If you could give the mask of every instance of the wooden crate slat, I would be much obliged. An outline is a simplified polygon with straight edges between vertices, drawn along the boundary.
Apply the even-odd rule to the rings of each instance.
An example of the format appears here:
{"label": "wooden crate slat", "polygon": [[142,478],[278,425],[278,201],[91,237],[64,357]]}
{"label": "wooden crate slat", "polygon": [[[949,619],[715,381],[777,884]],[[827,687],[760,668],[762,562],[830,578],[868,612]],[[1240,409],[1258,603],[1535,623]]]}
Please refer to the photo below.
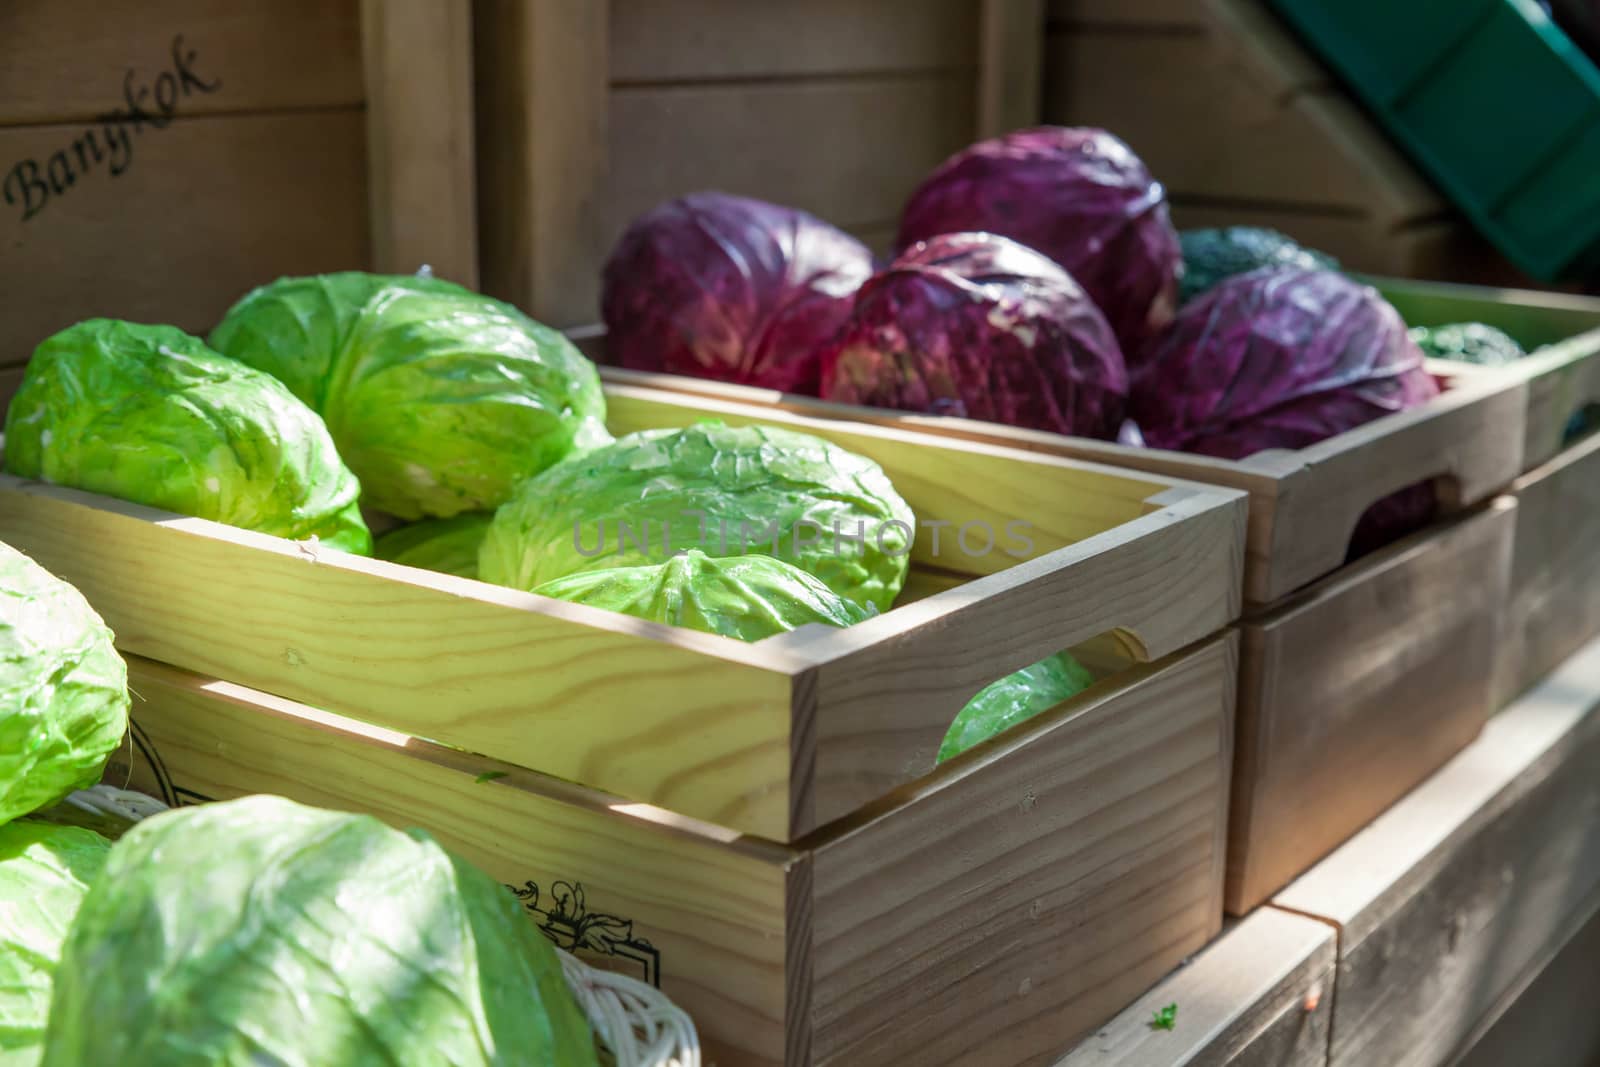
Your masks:
{"label": "wooden crate slat", "polygon": [[[1335,931],[1324,923],[1267,907],[1238,922],[1191,961],[1127,1007],[1113,1021],[1069,1052],[1055,1067],[1322,1067],[1326,1062],[1327,1041],[1334,1000]],[[1176,1027],[1169,1032],[1149,1026],[1157,1010],[1177,1004]]]}
{"label": "wooden crate slat", "polygon": [[981,0],[979,37],[981,52],[978,87],[976,137],[986,138],[1037,124],[1040,115],[1043,59],[1041,38],[1044,22],[1044,0]]}
{"label": "wooden crate slat", "polygon": [[[84,319],[99,316],[172,324],[199,334],[210,330],[233,302],[250,289],[283,274],[359,268],[368,261],[363,111],[351,108],[294,114],[181,118],[165,129],[148,131],[133,142],[131,162],[119,177],[94,169],[24,222],[19,206],[2,205],[0,239],[8,275],[41,281],[15,290],[0,321],[0,364],[23,363],[46,336]],[[83,135],[81,126],[0,127],[0,160],[45,157]]]}
{"label": "wooden crate slat", "polygon": [[740,0],[614,0],[610,22],[610,70],[613,83],[789,78],[872,72],[944,70],[977,66],[974,0],[774,0],[753,4]]}
{"label": "wooden crate slat", "polygon": [[1465,1050],[1457,1047],[1529,965],[1561,940],[1600,892],[1600,817],[1600,718],[1594,698],[1600,691],[1599,642],[1588,645],[1548,679],[1490,722],[1482,737],[1429,780],[1273,900],[1275,905],[1336,923],[1341,932],[1331,1064],[1438,1064]]}
{"label": "wooden crate slat", "polygon": [[363,68],[367,85],[367,133],[373,270],[410,274],[426,264],[436,276],[476,289],[478,280],[473,122],[472,24],[469,0],[361,0]]}
{"label": "wooden crate slat", "polygon": [[1246,913],[1324,856],[1475,739],[1493,709],[1493,673],[1499,638],[1497,614],[1505,600],[1516,511],[1507,499],[1438,533],[1416,537],[1312,587],[1278,612],[1242,622],[1243,652],[1227,907],[1231,914]]}
{"label": "wooden crate slat", "polygon": [[1192,0],[1047,0],[1047,16],[1052,24],[1077,22],[1122,25],[1144,28],[1198,26],[1203,25],[1201,5]]}
{"label": "wooden crate slat", "polygon": [[[1562,342],[1523,361],[1518,367],[1527,376],[1529,392],[1524,458],[1524,469],[1531,470],[1554,458],[1565,443],[1565,430],[1572,415],[1600,402],[1600,331],[1592,323],[1586,332]],[[1583,299],[1584,310],[1577,313],[1583,319],[1593,314],[1598,302]]]}
{"label": "wooden crate slat", "polygon": [[[87,123],[114,110],[128,109],[126,77],[137,101],[143,88],[142,108],[161,118],[163,98],[174,90],[178,115],[358,106],[364,99],[360,62],[360,30],[356,0],[231,0],[227,5],[188,0],[147,0],[121,18],[93,0],[15,0],[0,7],[0,44],[6,59],[0,66],[0,126]],[[174,58],[174,38],[181,34],[186,67],[193,76],[218,87],[205,93],[192,84],[187,95]],[[14,165],[16,153],[0,150],[0,177]],[[172,73],[173,90],[157,86],[163,73]],[[139,139],[146,143],[163,131],[148,129]]]}

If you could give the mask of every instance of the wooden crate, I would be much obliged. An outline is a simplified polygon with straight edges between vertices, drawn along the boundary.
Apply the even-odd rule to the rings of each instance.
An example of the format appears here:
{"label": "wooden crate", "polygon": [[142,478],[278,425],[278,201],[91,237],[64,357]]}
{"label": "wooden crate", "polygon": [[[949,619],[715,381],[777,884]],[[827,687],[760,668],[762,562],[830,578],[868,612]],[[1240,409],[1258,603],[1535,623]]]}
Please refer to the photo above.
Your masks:
{"label": "wooden crate", "polygon": [[1184,228],[1232,225],[1270,226],[1335,256],[1350,268],[1387,274],[1497,284],[1527,284],[1448,203],[1369,119],[1331,75],[1260,0],[1207,0],[1186,3],[1101,0],[1048,0],[1042,113],[1048,122],[1106,127],[1126,139],[1168,189],[1176,224]]}
{"label": "wooden crate", "polygon": [[[1195,958],[1125,1009],[1112,1022],[1080,1043],[1054,1067],[1323,1067],[1326,1063],[1328,1033],[1333,1010],[1335,934],[1325,923],[1266,907],[1230,927]],[[1174,1029],[1167,1031],[1150,1026],[1155,1013],[1170,1004],[1177,1007]]]}
{"label": "wooden crate", "polygon": [[84,318],[103,316],[172,324],[202,334],[248,289],[281,275],[358,268],[413,271],[426,262],[441,276],[476,284],[470,8],[465,0],[157,0],[139,5],[136,17],[115,17],[93,0],[14,0],[0,6],[0,273],[7,281],[0,323],[0,378],[9,378],[43,338]]}
{"label": "wooden crate", "polygon": [[662,201],[701,189],[715,189],[794,205],[844,227],[881,251],[890,244],[905,199],[936,164],[977,138],[1038,122],[1042,0],[613,0],[609,3],[571,3],[564,0],[478,0],[476,6],[481,228],[484,288],[554,326],[582,325],[597,317],[600,268],[628,222]]}
{"label": "wooden crate", "polygon": [[[1600,905],[1600,670],[1600,643],[1591,643],[1537,687],[1491,721],[1479,741],[1336,852],[1275,898],[1274,905],[1335,925],[1339,949],[1330,1055],[1333,1067],[1385,1064],[1407,1067],[1451,1063],[1468,1050],[1480,1030],[1557,955]],[[1521,1058],[1504,1062],[1548,1063],[1560,1059]]]}
{"label": "wooden crate", "polygon": [[1338,572],[1265,614],[1248,616],[1242,623],[1242,655],[1226,901],[1230,914],[1245,914],[1342,843],[1475,740],[1494,709],[1495,665],[1510,568],[1517,507],[1505,497],[1436,531],[1418,534]]}
{"label": "wooden crate", "polygon": [[[1477,505],[1509,486],[1520,471],[1528,385],[1521,375],[1487,373],[1461,364],[1435,362],[1433,370],[1452,384],[1440,397],[1417,409],[1386,417],[1300,450],[1272,450],[1237,462],[1157,449],[1146,449],[971,420],[870,409],[695,378],[603,368],[610,381],[774,407],[816,418],[843,418],[1080,459],[1245,490],[1251,497],[1244,594],[1247,604],[1267,606],[1344,565],[1355,524],[1368,507],[1391,492],[1434,479],[1445,513]],[[1426,291],[1430,299],[1411,301],[1419,326],[1455,321],[1489,301],[1490,291],[1481,288],[1428,286],[1397,279],[1372,279],[1387,297],[1398,302],[1414,291]],[[593,359],[607,363],[604,330],[592,326],[568,332]],[[1568,336],[1555,324],[1544,327],[1549,337]]]}
{"label": "wooden crate", "polygon": [[[610,426],[617,433],[719,417],[730,424],[776,424],[817,434],[879,462],[920,519],[908,603],[847,629],[810,628],[752,644],[645,622],[605,611],[294,543],[7,476],[0,479],[0,537],[80,588],[117,632],[123,650],[474,751],[775,840],[795,840],[928,772],[948,723],[974,693],[997,678],[1069,646],[1099,638],[1148,662],[1213,635],[1238,617],[1244,507],[1243,495],[1070,460],[667,393],[612,387],[608,396]],[[976,522],[1000,532],[1019,522],[1032,548],[1003,535],[963,550],[948,532]],[[936,547],[937,521],[953,523]]]}
{"label": "wooden crate", "polygon": [[951,763],[872,809],[790,846],[757,839],[643,804],[134,657],[129,678],[136,693],[132,749],[109,774],[176,805],[265,791],[428,830],[453,850],[515,889],[551,938],[589,960],[656,983],[695,1019],[712,1062],[721,1065],[1042,1065],[1149,986],[1218,931],[1236,637],[1227,635],[1149,665],[1129,665],[1084,696]]}

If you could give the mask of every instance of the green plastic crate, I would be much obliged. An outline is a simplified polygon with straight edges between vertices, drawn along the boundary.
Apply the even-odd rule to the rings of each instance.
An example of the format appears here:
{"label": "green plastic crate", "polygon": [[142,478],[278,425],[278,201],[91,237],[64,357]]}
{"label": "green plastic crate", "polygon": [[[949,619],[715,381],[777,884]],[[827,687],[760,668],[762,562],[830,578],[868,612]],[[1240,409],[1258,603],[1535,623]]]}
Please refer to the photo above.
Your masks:
{"label": "green plastic crate", "polygon": [[1523,271],[1547,281],[1588,273],[1600,265],[1600,70],[1533,0],[1269,0],[1366,102],[1385,126],[1490,240]]}

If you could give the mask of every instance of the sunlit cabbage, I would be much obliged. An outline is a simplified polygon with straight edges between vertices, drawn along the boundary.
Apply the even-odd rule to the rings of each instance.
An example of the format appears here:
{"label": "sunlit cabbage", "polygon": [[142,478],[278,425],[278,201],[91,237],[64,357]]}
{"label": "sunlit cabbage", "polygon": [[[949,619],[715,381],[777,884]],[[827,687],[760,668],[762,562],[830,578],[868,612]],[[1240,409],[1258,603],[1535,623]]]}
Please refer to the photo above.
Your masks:
{"label": "sunlit cabbage", "polygon": [[24,820],[0,826],[0,1067],[32,1067],[39,1062],[47,1023],[54,971],[69,927],[91,882],[99,875],[111,843],[89,830]]}
{"label": "sunlit cabbage", "polygon": [[1094,676],[1069,654],[1062,652],[1007,676],[981,690],[956,716],[941,745],[937,760],[943,762],[1071,698],[1094,683]]}
{"label": "sunlit cabbage", "polygon": [[823,395],[827,400],[993,421],[1046,431],[1114,439],[1126,408],[1128,377],[1121,350],[1102,314],[1070,276],[1046,256],[1001,236],[968,233],[938,236],[909,248],[860,290],[847,328],[823,358]]}
{"label": "sunlit cabbage", "polygon": [[405,565],[466,578],[477,578],[479,548],[494,514],[490,512],[471,512],[444,519],[424,520],[397,528],[379,537],[374,545],[377,558]]}
{"label": "sunlit cabbage", "polygon": [[1065,268],[1103,311],[1130,366],[1139,360],[1145,341],[1164,327],[1174,315],[1182,262],[1177,234],[1170,222],[1165,190],[1127,144],[1102,129],[1047,127],[1020,130],[974,144],[947,160],[922,183],[903,210],[898,239],[900,249],[944,233],[987,232],[1011,238],[1043,253]]}
{"label": "sunlit cabbage", "polygon": [[771,426],[731,427],[707,420],[683,429],[649,430],[631,434],[606,447],[573,458],[524,483],[514,498],[498,510],[481,547],[478,573],[482,580],[525,590],[583,571],[664,562],[676,552],[699,548],[710,556],[769,554],[806,570],[843,598],[885,611],[905,582],[915,518],[878,464],[817,437]]}
{"label": "sunlit cabbage", "polygon": [[7,545],[0,544],[0,824],[54,803],[73,791],[97,784],[110,755],[119,747],[127,730],[129,702],[125,664],[114,648],[112,632],[77,591]]}
{"label": "sunlit cabbage", "polygon": [[638,618],[753,642],[812,623],[845,627],[865,619],[871,612],[841,597],[811,575],[783,561],[757,554],[713,558],[696,549],[662,563],[582,572],[538,586],[533,593],[626,614]]}
{"label": "sunlit cabbage", "polygon": [[563,977],[555,951],[503,885],[447,853],[423,832],[401,833],[370,817],[318,810],[275,797],[249,797],[166,812],[140,823],[115,844],[101,877],[85,901],[62,949],[42,1066],[137,1065],[172,1067],[347,1067],[380,1063],[392,1067],[522,1067],[528,1065],[594,1066],[594,1041]]}
{"label": "sunlit cabbage", "polygon": [[11,473],[292,539],[316,537],[329,546],[361,554],[371,552],[371,537],[356,507],[360,486],[341,460],[323,422],[274,378],[222,356],[176,328],[98,319],[82,322],[49,338],[37,348],[8,411],[5,438],[5,465]]}
{"label": "sunlit cabbage", "polygon": [[821,350],[847,319],[853,294],[872,271],[871,253],[859,240],[802,211],[718,192],[700,192],[664,203],[632,223],[610,255],[603,273],[602,309],[610,358],[626,367],[725,380],[793,392],[816,393]]}
{"label": "sunlit cabbage", "polygon": [[567,456],[576,446],[605,440],[604,404],[596,369],[565,337],[505,304],[433,278],[348,273],[281,280],[250,292],[231,309],[209,338],[216,349],[279,378],[322,415],[342,455],[361,480],[365,504],[407,520],[491,509],[507,498],[518,483]]}

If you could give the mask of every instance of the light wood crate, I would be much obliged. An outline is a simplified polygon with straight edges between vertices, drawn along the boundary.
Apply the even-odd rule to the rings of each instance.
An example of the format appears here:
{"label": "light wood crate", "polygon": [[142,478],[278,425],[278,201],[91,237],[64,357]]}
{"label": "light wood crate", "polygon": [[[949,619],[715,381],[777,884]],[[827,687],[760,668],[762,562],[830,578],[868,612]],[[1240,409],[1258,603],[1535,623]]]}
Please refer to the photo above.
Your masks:
{"label": "light wood crate", "polygon": [[1175,223],[1182,228],[1246,225],[1271,227],[1335,256],[1353,270],[1491,284],[1527,284],[1415,168],[1262,0],[1048,0],[1042,114],[1049,123],[1106,127],[1127,141],[1168,189]]}
{"label": "light wood crate", "polygon": [[477,102],[484,289],[561,328],[595,319],[603,259],[631,220],[663,201],[706,188],[797,206],[845,228],[881,252],[890,246],[903,204],[920,181],[945,158],[978,138],[1037,123],[1044,0],[618,0],[576,4],[566,0],[477,0]]}
{"label": "light wood crate", "polygon": [[345,269],[415,270],[428,263],[439,276],[476,285],[470,0],[150,0],[124,18],[89,0],[12,0],[0,6],[0,271],[7,283],[0,309],[0,379],[11,379],[42,339],[85,318],[100,316],[169,324],[204,334],[246,290],[282,275]]}
{"label": "light wood crate", "polygon": [[[1372,1064],[1420,1067],[1456,1062],[1588,922],[1600,903],[1600,644],[1591,643],[1489,723],[1482,737],[1411,794],[1274,899],[1274,905],[1336,926],[1339,950],[1329,1063],[1336,1067],[1365,1067]],[[1565,1056],[1539,1058],[1530,1047],[1527,1058],[1494,1062],[1563,1063]],[[1550,1034],[1548,1048],[1561,1046],[1560,1034]]]}
{"label": "light wood crate", "polygon": [[1236,638],[1225,635],[1150,665],[1126,665],[1079,698],[954,761],[882,802],[793,846],[771,842],[229,684],[132,657],[129,682],[137,694],[132,745],[108,774],[176,805],[266,791],[320,806],[370,813],[400,827],[417,826],[519,892],[551,939],[591,961],[655,983],[695,1019],[712,1062],[725,1067],[898,1064],[941,1065],[1044,1065],[1210,939],[1218,931]]}
{"label": "light wood crate", "polygon": [[[900,606],[844,630],[816,626],[749,645],[481,583],[332,552],[8,476],[0,477],[0,537],[81,589],[112,626],[124,651],[250,686],[776,840],[794,840],[929,772],[944,732],[960,708],[985,684],[1053,653],[1095,639],[1149,662],[1215,634],[1237,618],[1245,501],[1242,494],[1013,450],[650,390],[610,387],[608,421],[614,432],[683,426],[711,416],[732,424],[765,423],[810,432],[877,461],[922,522],[912,554],[913,574]],[[1032,550],[997,537],[963,550],[931,544],[939,521],[1006,531],[1010,522],[1025,523]]]}
{"label": "light wood crate", "polygon": [[[702,379],[605,367],[603,372],[611,381],[772,407],[812,417],[850,419],[1095,462],[1244,490],[1251,496],[1244,588],[1246,604],[1263,608],[1344,565],[1351,535],[1366,508],[1392,492],[1433,479],[1445,513],[1480,504],[1511,484],[1521,469],[1528,384],[1517,374],[1483,374],[1479,368],[1443,362],[1431,364],[1434,373],[1448,379],[1451,387],[1424,406],[1371,422],[1302,450],[1268,450],[1240,462],[1062,435],[973,420],[865,408]],[[1398,279],[1369,279],[1392,301],[1422,289],[1430,298],[1410,305],[1420,317],[1413,325],[1452,323],[1489,300],[1491,289],[1429,286]],[[596,362],[607,363],[604,329],[591,326],[568,332]],[[1570,336],[1551,325],[1549,337]]]}

